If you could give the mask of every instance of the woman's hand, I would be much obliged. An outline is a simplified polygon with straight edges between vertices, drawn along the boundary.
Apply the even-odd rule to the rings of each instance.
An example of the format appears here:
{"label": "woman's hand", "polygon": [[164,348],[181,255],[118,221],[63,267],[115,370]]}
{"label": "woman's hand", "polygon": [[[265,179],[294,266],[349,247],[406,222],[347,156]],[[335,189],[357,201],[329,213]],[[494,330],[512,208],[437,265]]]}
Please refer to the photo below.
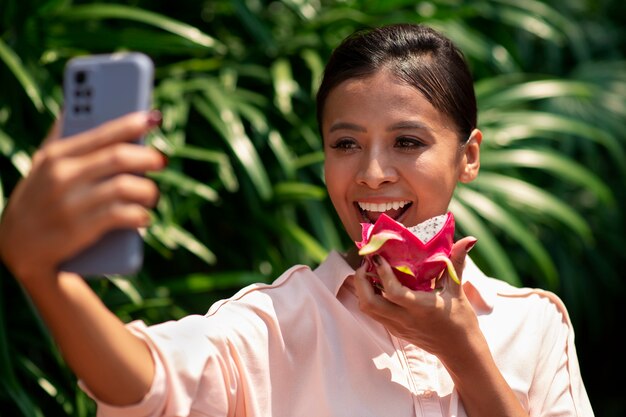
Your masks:
{"label": "woman's hand", "polygon": [[158,189],[152,181],[136,174],[162,169],[166,160],[159,151],[132,143],[160,123],[160,114],[156,112],[138,112],[120,118],[88,131],[60,140],[58,124],[34,156],[31,171],[16,187],[3,214],[0,224],[0,257],[17,278],[26,283],[40,276],[54,276],[60,263],[94,242],[106,232],[115,228],[134,228],[147,226],[149,217],[146,209],[154,205],[158,198]]}
{"label": "woman's hand", "polygon": [[[365,265],[356,270],[356,289],[362,311],[384,325],[392,334],[438,356],[443,362],[448,355],[454,355],[459,346],[463,345],[474,332],[480,332],[474,311],[462,288],[451,279],[446,271],[436,285],[440,290],[429,292],[412,290],[402,285],[395,276],[389,264],[381,257],[375,257],[378,275],[385,290],[379,293],[375,291],[365,273]],[[459,277],[461,278],[466,255],[476,241],[473,237],[467,237],[455,243],[452,249],[451,260]]]}
{"label": "woman's hand", "polygon": [[[384,325],[391,333],[437,356],[449,373],[462,400],[467,416],[481,416],[490,415],[520,417],[528,415],[496,366],[473,309],[461,285],[455,283],[446,272],[436,286],[443,290],[428,292],[411,290],[399,283],[385,259],[378,257],[377,271],[385,290],[377,294],[365,274],[365,266],[360,267],[356,272],[355,283],[361,310]],[[454,244],[450,258],[461,281],[466,254],[475,242],[475,238],[467,237]]]}

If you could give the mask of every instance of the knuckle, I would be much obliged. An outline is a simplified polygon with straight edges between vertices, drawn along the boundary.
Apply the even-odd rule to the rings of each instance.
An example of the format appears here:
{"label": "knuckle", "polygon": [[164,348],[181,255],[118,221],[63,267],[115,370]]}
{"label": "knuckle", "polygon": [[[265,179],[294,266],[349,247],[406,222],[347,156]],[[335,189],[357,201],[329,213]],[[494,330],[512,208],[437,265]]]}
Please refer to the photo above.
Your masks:
{"label": "knuckle", "polygon": [[113,227],[138,227],[143,225],[146,221],[147,215],[145,209],[139,206],[131,204],[114,203],[110,205],[106,211],[105,215],[108,220],[108,226]]}
{"label": "knuckle", "polygon": [[124,146],[117,145],[111,147],[109,155],[109,162],[112,166],[119,167],[124,165],[128,157],[128,152]]}
{"label": "knuckle", "polygon": [[111,180],[111,186],[113,194],[117,196],[124,196],[128,194],[128,190],[132,185],[132,179],[125,175],[115,175]]}

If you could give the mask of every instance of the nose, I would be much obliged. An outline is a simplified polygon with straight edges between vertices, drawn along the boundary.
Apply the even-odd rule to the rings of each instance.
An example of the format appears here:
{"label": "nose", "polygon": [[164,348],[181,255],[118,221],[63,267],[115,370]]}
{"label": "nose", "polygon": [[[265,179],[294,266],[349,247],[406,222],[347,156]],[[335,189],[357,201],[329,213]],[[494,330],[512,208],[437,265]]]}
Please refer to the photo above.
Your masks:
{"label": "nose", "polygon": [[370,153],[364,154],[356,178],[357,184],[364,185],[372,189],[377,189],[386,184],[395,183],[398,179],[398,172],[393,160],[391,157],[380,152],[368,152]]}

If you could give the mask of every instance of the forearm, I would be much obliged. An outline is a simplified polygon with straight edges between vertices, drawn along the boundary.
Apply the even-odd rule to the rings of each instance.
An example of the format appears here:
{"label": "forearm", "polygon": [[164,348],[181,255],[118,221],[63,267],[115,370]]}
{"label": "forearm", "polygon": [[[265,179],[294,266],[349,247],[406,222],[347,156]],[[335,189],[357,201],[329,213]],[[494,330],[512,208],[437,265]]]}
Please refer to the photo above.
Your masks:
{"label": "forearm", "polygon": [[129,405],[140,401],[148,391],[152,382],[154,371],[154,365],[149,351],[145,343],[129,331],[124,325],[102,302],[86,283],[78,275],[61,273],[57,279],[39,279],[30,287],[25,283],[25,287],[52,333],[67,363],[98,399],[113,405]]}
{"label": "forearm", "polygon": [[477,417],[488,415],[496,415],[502,417],[528,417],[527,413],[497,367],[482,333],[471,335],[471,341],[463,349],[456,349],[455,356],[446,358],[444,363],[454,382],[468,416]]}

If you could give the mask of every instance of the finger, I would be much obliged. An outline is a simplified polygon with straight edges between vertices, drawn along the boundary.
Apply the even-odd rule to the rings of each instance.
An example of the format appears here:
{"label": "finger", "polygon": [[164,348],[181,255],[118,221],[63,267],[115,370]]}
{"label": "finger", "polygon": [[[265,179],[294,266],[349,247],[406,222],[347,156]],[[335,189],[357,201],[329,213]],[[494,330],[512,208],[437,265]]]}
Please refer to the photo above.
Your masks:
{"label": "finger", "polygon": [[55,143],[55,147],[53,151],[65,156],[75,156],[82,155],[115,143],[128,142],[134,141],[143,136],[150,130],[161,123],[161,114],[157,111],[151,111],[149,112],[135,112],[110,121],[92,129],[77,134]]}
{"label": "finger", "polygon": [[382,294],[384,298],[395,304],[403,306],[407,306],[415,302],[416,298],[416,294],[409,288],[403,285],[397,278],[388,262],[382,257],[374,254],[373,261],[378,275],[384,289]]}
{"label": "finger", "polygon": [[[454,243],[451,251],[450,258],[451,263],[461,283],[463,282],[462,278],[467,254],[478,240],[473,237],[469,236],[464,238],[463,238]],[[454,282],[450,277],[450,273],[446,270],[443,275],[443,286],[446,291],[451,291],[453,295],[458,295],[461,291],[461,286]]]}
{"label": "finger", "polygon": [[158,150],[135,144],[122,143],[107,147],[80,158],[74,158],[77,160],[76,173],[82,182],[89,182],[112,176],[118,174],[127,173],[142,174],[148,171],[155,171],[163,169],[167,164],[167,158]]}
{"label": "finger", "polygon": [[95,212],[91,212],[75,220],[71,228],[73,235],[73,248],[77,249],[87,247],[95,242],[106,233],[112,230],[121,229],[136,229],[148,226],[150,222],[150,216],[148,211],[142,205],[133,203],[112,202],[98,208]]}
{"label": "finger", "polygon": [[95,184],[87,184],[81,187],[76,187],[62,199],[55,199],[48,202],[49,209],[46,217],[49,230],[67,230],[69,235],[81,242],[85,241],[75,236],[96,236],[100,233],[113,229],[142,227],[146,225],[146,209],[155,205],[158,200],[159,194],[158,188],[154,182],[147,178],[129,174],[115,176]]}
{"label": "finger", "polygon": [[53,124],[48,133],[46,137],[42,143],[42,146],[44,146],[55,141],[59,139],[62,131],[62,120],[60,119],[56,119]]}
{"label": "finger", "polygon": [[359,303],[359,308],[365,313],[372,317],[381,321],[381,318],[393,317],[397,310],[397,306],[392,305],[389,301],[382,297],[375,290],[370,279],[366,275],[367,265],[363,265],[356,270],[354,282],[356,293]]}
{"label": "finger", "polygon": [[135,203],[147,208],[154,207],[159,197],[159,189],[153,181],[147,178],[129,174],[123,174],[112,177],[93,186],[88,186],[84,187],[72,195],[69,200],[68,204],[76,203],[76,211],[83,212],[95,211],[97,208],[112,202],[127,203]]}

